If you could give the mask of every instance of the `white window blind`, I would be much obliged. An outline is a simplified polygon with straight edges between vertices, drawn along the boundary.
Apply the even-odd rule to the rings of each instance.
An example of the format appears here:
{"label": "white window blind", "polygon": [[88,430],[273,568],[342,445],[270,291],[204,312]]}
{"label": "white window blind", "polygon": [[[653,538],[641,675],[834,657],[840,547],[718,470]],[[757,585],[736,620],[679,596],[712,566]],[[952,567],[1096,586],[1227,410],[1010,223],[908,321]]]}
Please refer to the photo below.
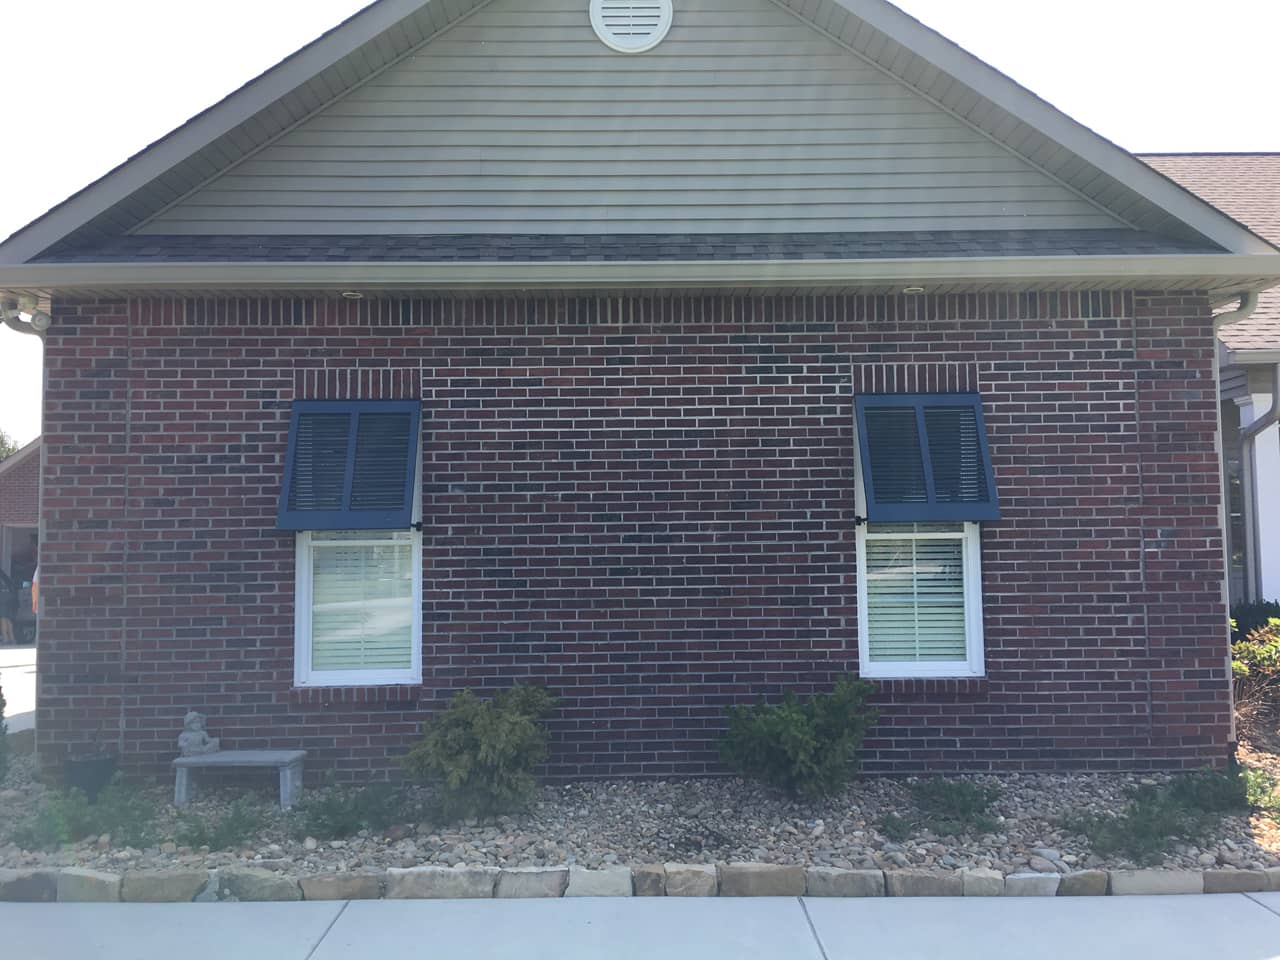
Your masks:
{"label": "white window blind", "polygon": [[331,531],[311,535],[311,672],[330,672],[410,670],[413,665],[415,622],[415,570],[418,535],[408,531]]}
{"label": "white window blind", "polygon": [[873,527],[867,534],[865,550],[868,643],[871,660],[906,663],[968,660],[966,628],[964,534],[958,529],[954,535],[935,533],[922,536],[876,534]]}

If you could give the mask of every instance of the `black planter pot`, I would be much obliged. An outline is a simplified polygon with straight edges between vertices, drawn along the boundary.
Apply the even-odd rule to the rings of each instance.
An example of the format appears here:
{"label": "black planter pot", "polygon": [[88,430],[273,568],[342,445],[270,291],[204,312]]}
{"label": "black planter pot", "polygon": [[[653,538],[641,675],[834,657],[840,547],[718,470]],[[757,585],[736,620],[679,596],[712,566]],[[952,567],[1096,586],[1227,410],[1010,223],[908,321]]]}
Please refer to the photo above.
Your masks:
{"label": "black planter pot", "polygon": [[90,803],[96,802],[98,795],[110,782],[116,772],[118,759],[115,754],[101,754],[67,758],[64,773],[67,790],[78,788],[85,793]]}

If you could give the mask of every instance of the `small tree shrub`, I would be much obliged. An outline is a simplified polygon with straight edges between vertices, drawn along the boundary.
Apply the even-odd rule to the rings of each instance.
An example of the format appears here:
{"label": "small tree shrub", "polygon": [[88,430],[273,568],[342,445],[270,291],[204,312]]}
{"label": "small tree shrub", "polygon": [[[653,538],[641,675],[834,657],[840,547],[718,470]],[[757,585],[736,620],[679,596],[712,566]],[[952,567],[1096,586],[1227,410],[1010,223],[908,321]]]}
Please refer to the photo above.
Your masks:
{"label": "small tree shrub", "polygon": [[1232,667],[1235,702],[1241,718],[1245,722],[1272,717],[1280,710],[1280,618],[1273,618],[1255,628],[1232,646]]}
{"label": "small tree shrub", "polygon": [[533,771],[547,756],[547,731],[542,722],[553,710],[557,700],[541,687],[516,685],[483,702],[470,691],[458,693],[448,710],[424,724],[424,739],[412,748],[402,762],[410,777],[435,785],[439,816],[451,820],[470,816],[485,817],[518,809],[531,801],[537,787]]}
{"label": "small tree shrub", "polygon": [[734,706],[727,709],[728,728],[721,741],[721,754],[725,764],[746,777],[762,781],[795,797],[810,799],[825,796],[843,787],[852,775],[855,755],[877,714],[865,705],[875,688],[871,682],[846,678],[840,680],[831,693],[814,695],[803,702],[791,691],[779,703],[771,704],[763,701],[751,706]]}
{"label": "small tree shrub", "polygon": [[1232,608],[1230,613],[1233,644],[1243,640],[1256,629],[1266,625],[1272,618],[1280,618],[1280,600],[1273,600],[1238,605]]}
{"label": "small tree shrub", "polygon": [[293,809],[290,819],[291,832],[298,838],[310,837],[332,839],[343,839],[364,830],[381,831],[395,824],[417,819],[405,789],[388,783],[376,783],[361,787],[331,785],[322,790],[308,792]]}
{"label": "small tree shrub", "polygon": [[180,844],[194,848],[207,847],[211,851],[218,851],[237,847],[245,843],[262,830],[266,819],[259,804],[249,797],[238,797],[224,814],[204,819],[190,815],[182,816],[174,839]]}
{"label": "small tree shrub", "polygon": [[968,781],[934,778],[914,784],[912,792],[921,814],[921,825],[942,836],[956,836],[968,833],[980,834],[997,832],[999,824],[988,812],[989,808],[1001,795],[998,786],[984,786]]}

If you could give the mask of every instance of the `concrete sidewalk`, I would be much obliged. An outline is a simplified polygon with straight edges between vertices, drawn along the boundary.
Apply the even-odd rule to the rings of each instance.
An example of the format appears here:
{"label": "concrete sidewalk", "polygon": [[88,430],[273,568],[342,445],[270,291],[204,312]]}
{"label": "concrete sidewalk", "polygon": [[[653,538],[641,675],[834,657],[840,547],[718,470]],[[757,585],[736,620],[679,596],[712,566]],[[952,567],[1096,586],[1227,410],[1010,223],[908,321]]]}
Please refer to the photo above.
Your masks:
{"label": "concrete sidewalk", "polygon": [[509,958],[513,960],[758,960],[862,960],[866,958],[947,958],[951,960],[1034,957],[1097,960],[1205,960],[1273,960],[1280,957],[1280,893],[1243,895],[1081,898],[829,899],[701,899],[655,898],[186,904],[0,904],[1,954],[24,960],[228,960],[337,960],[341,958]]}

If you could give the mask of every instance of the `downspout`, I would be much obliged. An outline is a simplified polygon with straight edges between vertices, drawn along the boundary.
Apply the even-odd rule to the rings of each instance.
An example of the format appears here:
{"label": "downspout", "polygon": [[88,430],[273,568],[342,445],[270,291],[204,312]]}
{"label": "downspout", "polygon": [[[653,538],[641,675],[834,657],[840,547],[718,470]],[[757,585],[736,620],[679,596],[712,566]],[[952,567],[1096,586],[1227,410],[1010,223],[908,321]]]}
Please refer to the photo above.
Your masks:
{"label": "downspout", "polygon": [[[1250,424],[1241,428],[1242,450],[1242,463],[1252,465],[1254,461],[1258,436],[1280,421],[1280,363],[1273,370],[1270,407]],[[1258,487],[1252,470],[1246,469],[1241,472],[1250,479],[1246,507],[1250,511],[1249,526],[1253,531],[1250,541],[1250,569],[1252,574],[1250,588],[1252,598],[1260,601],[1265,599],[1262,594],[1261,560],[1260,537],[1257,530],[1258,518]]]}
{"label": "downspout", "polygon": [[[1222,533],[1223,571],[1221,590],[1224,607],[1230,609],[1230,598],[1228,576],[1230,560],[1228,540],[1227,488],[1226,484],[1224,451],[1222,443],[1220,333],[1226,327],[1250,317],[1256,310],[1259,300],[1259,293],[1255,291],[1241,292],[1239,305],[1236,309],[1216,315],[1213,320],[1213,369],[1214,400],[1217,424],[1217,449],[1220,475],[1219,526]],[[1238,738],[1235,712],[1233,676],[1231,666],[1231,650],[1228,644],[1225,672],[1228,690],[1229,722],[1228,763],[1235,763]]]}

